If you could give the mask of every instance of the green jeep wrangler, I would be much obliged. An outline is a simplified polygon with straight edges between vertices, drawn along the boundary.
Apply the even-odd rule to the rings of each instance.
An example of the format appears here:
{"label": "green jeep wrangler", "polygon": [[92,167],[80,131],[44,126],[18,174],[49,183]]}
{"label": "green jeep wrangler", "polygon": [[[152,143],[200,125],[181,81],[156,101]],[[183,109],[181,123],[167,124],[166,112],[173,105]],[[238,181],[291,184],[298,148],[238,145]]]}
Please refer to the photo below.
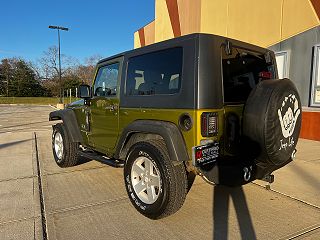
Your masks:
{"label": "green jeep wrangler", "polygon": [[68,167],[76,165],[80,156],[100,161],[115,167],[124,167],[124,181],[129,198],[136,209],[148,218],[159,219],[174,213],[181,208],[196,176],[200,176],[209,183],[231,186],[240,186],[257,179],[273,182],[272,172],[286,165],[293,159],[301,125],[301,107],[299,95],[293,83],[287,79],[278,79],[274,53],[266,49],[223,37],[206,34],[191,34],[130,51],[102,60],[98,63],[93,86],[81,85],[79,89],[81,99],[69,105],[63,110],[50,112],[50,121],[61,120],[63,121],[53,126],[52,145],[54,158],[59,167]]}

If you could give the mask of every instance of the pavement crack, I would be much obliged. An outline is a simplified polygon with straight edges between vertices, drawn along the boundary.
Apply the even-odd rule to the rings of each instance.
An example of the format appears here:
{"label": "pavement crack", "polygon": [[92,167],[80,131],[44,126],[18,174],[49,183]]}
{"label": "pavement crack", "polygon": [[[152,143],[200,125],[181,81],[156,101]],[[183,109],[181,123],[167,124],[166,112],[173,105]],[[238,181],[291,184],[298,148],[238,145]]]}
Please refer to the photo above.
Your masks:
{"label": "pavement crack", "polygon": [[116,198],[104,201],[97,202],[93,203],[83,204],[70,207],[57,210],[52,211],[47,214],[49,215],[53,215],[59,213],[63,213],[76,210],[92,207],[93,207],[110,203],[116,202],[123,201],[129,198],[127,196],[126,194],[125,196],[123,196]]}
{"label": "pavement crack", "polygon": [[311,226],[307,228],[303,229],[300,231],[289,235],[278,240],[291,240],[295,239],[312,232],[318,229],[320,229],[320,225],[315,225]]}
{"label": "pavement crack", "polygon": [[56,175],[65,174],[77,172],[80,172],[93,170],[105,168],[109,168],[109,166],[98,166],[96,167],[92,167],[79,169],[71,170],[56,172],[52,172],[44,173],[43,176],[49,176]]}
{"label": "pavement crack", "polygon": [[42,230],[43,235],[43,239],[46,240],[48,239],[47,224],[45,206],[44,193],[42,183],[42,179],[40,163],[39,158],[38,146],[37,137],[36,133],[34,131],[35,150],[36,165],[37,169],[38,182],[39,190],[41,214],[42,227],[43,231]]}
{"label": "pavement crack", "polygon": [[40,217],[40,214],[39,216],[35,216],[22,218],[10,220],[5,222],[0,222],[0,226],[9,224],[21,222],[23,221],[34,220]]}
{"label": "pavement crack", "polygon": [[[309,206],[317,209],[320,210],[320,206],[318,206],[308,202],[295,197],[281,192],[273,189],[268,190],[278,194],[286,197],[299,202]],[[264,188],[265,188],[265,187],[257,183],[252,182],[252,184],[253,184],[259,187]]]}
{"label": "pavement crack", "polygon": [[0,180],[0,183],[4,182],[13,181],[27,179],[36,177],[36,175],[29,175],[31,176],[26,176],[22,177],[12,178],[4,179]]}

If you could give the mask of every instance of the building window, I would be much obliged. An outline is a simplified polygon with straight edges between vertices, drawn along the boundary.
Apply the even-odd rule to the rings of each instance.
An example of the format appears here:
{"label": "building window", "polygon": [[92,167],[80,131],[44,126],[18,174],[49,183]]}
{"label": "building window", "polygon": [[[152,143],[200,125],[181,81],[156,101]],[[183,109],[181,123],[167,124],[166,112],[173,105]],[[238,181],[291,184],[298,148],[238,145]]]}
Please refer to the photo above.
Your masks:
{"label": "building window", "polygon": [[310,105],[314,107],[320,107],[320,45],[316,45],[314,48],[313,65],[312,81],[311,96],[311,103]]}
{"label": "building window", "polygon": [[278,71],[278,75],[279,79],[288,78],[289,78],[289,52],[285,51],[280,51],[282,52],[276,52],[275,54],[277,65]]}

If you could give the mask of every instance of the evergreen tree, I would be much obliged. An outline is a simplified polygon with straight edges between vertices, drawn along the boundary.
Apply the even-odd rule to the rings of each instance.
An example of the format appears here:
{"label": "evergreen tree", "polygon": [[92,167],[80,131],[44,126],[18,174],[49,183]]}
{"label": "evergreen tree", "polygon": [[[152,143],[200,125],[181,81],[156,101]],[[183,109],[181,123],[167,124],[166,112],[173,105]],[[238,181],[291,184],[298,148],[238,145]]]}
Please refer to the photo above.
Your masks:
{"label": "evergreen tree", "polygon": [[46,95],[46,90],[41,86],[39,82],[36,78],[36,75],[34,71],[23,59],[12,58],[10,59],[2,59],[0,66],[0,94],[5,96],[26,97],[38,96],[42,96]]}

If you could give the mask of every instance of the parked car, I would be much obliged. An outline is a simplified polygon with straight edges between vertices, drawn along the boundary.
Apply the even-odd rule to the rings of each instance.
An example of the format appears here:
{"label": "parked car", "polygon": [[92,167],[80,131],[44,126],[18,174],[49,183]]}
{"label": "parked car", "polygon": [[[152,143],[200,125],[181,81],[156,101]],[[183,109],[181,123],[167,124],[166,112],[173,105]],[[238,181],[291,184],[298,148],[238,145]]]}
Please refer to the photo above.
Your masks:
{"label": "parked car", "polygon": [[54,158],[59,167],[70,167],[76,165],[80,156],[101,161],[115,167],[124,167],[124,181],[129,198],[136,209],[148,218],[159,219],[174,213],[181,208],[196,176],[199,175],[209,183],[231,186],[240,186],[257,179],[273,182],[272,172],[286,165],[293,159],[301,125],[301,107],[299,95],[293,83],[288,79],[278,79],[275,57],[272,51],[228,38],[206,34],[191,34],[119,54],[102,60],[98,63],[93,86],[81,85],[79,89],[81,100],[72,103],[63,110],[50,112],[50,121],[63,120],[53,126],[52,145]]}

